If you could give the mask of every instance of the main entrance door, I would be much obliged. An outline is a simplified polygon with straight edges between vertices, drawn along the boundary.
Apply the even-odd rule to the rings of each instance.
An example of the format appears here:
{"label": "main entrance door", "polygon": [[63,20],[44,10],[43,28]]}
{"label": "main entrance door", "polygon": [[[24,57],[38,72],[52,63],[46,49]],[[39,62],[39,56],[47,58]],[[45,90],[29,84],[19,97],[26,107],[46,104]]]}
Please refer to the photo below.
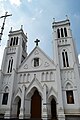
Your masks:
{"label": "main entrance door", "polygon": [[40,96],[38,91],[36,90],[31,98],[31,118],[41,118],[41,96]]}
{"label": "main entrance door", "polygon": [[55,119],[56,120],[57,116],[56,111],[56,100],[55,102],[54,97],[51,101],[51,111],[52,119]]}

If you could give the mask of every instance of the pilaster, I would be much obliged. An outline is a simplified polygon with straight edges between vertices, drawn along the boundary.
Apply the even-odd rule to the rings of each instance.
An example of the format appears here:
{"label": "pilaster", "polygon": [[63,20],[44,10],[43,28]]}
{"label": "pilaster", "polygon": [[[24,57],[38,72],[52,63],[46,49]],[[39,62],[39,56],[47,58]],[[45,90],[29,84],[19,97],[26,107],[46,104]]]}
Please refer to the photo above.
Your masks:
{"label": "pilaster", "polygon": [[47,120],[48,116],[48,115],[47,111],[48,113],[47,108],[47,101],[46,96],[47,98],[46,94],[46,90],[47,92],[46,88],[47,90],[46,85],[44,85],[44,94],[42,102],[42,118],[43,120]]}
{"label": "pilaster", "polygon": [[22,88],[22,92],[21,105],[20,112],[19,119],[24,119],[24,100],[25,90],[25,86],[23,84]]}

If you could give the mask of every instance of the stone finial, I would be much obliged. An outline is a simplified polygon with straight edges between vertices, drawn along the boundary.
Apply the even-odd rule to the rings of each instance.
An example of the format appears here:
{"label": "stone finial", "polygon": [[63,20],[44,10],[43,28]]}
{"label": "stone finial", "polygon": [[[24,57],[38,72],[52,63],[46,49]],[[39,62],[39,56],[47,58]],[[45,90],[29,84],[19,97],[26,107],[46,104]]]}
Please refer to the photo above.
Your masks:
{"label": "stone finial", "polygon": [[53,18],[53,22],[55,22],[55,18]]}
{"label": "stone finial", "polygon": [[12,26],[10,30],[11,32],[12,30]]}
{"label": "stone finial", "polygon": [[66,17],[67,21],[69,19],[67,14]]}
{"label": "stone finial", "polygon": [[21,29],[23,29],[23,25],[21,25]]}
{"label": "stone finial", "polygon": [[10,29],[10,32],[12,32],[12,26]]}

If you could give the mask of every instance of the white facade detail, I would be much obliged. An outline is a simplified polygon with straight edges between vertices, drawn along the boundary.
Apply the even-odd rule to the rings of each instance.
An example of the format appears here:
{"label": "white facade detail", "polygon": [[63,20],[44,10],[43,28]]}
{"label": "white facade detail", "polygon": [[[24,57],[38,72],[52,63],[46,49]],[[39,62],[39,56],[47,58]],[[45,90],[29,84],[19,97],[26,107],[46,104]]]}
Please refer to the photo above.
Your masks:
{"label": "white facade detail", "polygon": [[70,22],[67,18],[66,20],[57,22],[53,22],[52,29],[53,27],[53,35],[54,41],[53,39],[54,53],[54,60],[50,59],[41,49],[37,44],[36,46],[28,56],[27,53],[27,37],[24,33],[22,29],[14,31],[11,30],[9,33],[9,38],[7,46],[4,51],[3,59],[1,68],[0,73],[0,118],[18,118],[22,119],[39,118],[45,120],[51,119],[54,120],[70,120],[69,117],[73,120],[77,118],[78,119],[80,119],[80,77],[79,72],[80,74],[78,59],[77,52],[76,54],[74,42],[71,32],[70,27]]}

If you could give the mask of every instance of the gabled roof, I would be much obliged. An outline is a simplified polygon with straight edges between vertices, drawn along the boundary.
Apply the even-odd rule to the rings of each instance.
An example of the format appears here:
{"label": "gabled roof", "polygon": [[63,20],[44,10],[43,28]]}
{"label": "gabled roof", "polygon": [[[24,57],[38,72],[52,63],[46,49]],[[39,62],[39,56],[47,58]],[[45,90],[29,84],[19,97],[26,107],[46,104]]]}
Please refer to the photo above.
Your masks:
{"label": "gabled roof", "polygon": [[[51,69],[55,69],[55,64],[54,64],[54,61],[52,60],[37,46],[32,50],[32,52],[25,58],[25,60],[22,62],[21,65],[20,65],[18,70],[20,73],[21,71],[31,71],[31,70],[36,70],[36,68],[37,68],[37,70],[44,69],[43,67],[40,66],[43,66],[44,63],[44,66],[46,69],[50,69],[51,68]],[[39,67],[36,67],[34,68],[34,66],[32,64],[34,58],[36,58],[36,57],[40,59],[40,64],[41,64]],[[40,67],[41,67],[41,68]],[[23,69],[24,69],[24,70]]]}

